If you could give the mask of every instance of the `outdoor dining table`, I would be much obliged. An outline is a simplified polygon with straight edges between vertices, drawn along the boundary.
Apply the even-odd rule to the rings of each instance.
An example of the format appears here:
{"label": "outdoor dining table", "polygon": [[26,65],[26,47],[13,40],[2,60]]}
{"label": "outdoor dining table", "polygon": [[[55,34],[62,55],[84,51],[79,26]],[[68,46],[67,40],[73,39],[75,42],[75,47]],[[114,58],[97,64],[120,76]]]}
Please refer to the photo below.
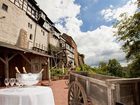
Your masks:
{"label": "outdoor dining table", "polygon": [[27,87],[14,87],[10,88],[0,89],[0,105],[55,105],[54,100],[52,89],[50,87],[36,86],[31,86]]}

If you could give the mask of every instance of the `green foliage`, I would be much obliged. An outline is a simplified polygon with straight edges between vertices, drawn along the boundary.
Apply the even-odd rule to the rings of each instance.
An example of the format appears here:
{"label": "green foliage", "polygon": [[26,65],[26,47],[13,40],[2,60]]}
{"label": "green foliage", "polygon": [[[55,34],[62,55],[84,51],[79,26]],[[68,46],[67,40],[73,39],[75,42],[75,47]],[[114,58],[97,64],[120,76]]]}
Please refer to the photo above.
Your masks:
{"label": "green foliage", "polygon": [[109,63],[106,63],[102,61],[99,63],[99,67],[95,69],[95,72],[99,74],[113,76],[122,77],[126,77],[125,72],[124,70],[123,72],[123,69],[120,64],[116,59],[111,59],[107,62]]}
{"label": "green foliage", "polygon": [[135,15],[128,18],[126,17],[122,20],[115,26],[118,30],[116,34],[117,37],[119,41],[123,41],[125,43],[122,45],[122,49],[126,52],[127,55],[126,56],[127,59],[135,59],[137,55],[140,55],[140,13],[136,13]]}
{"label": "green foliage", "polygon": [[108,70],[109,74],[114,75],[112,76],[117,76],[122,77],[123,75],[122,68],[119,62],[115,59],[111,59],[110,61],[109,59],[108,66]]}
{"label": "green foliage", "polygon": [[106,75],[108,75],[108,71],[107,68],[108,70],[107,63],[102,61],[98,63],[100,64],[99,65],[98,68],[95,68],[95,72],[99,74]]}
{"label": "green foliage", "polygon": [[51,44],[49,44],[49,50],[54,51],[56,52],[60,50],[60,48],[55,46]]}
{"label": "green foliage", "polygon": [[63,69],[59,68],[54,68],[56,69],[52,69],[51,72],[51,76],[61,76],[65,74],[65,69],[63,72]]}
{"label": "green foliage", "polygon": [[106,75],[107,70],[108,72],[108,67],[106,62],[101,61],[100,63],[99,61],[99,68],[100,70],[98,71],[103,71],[100,73],[104,72]]}
{"label": "green foliage", "polygon": [[109,75],[108,72],[101,70],[103,69],[96,68],[94,72],[98,74],[107,75]]}
{"label": "green foliage", "polygon": [[76,71],[78,72],[82,71],[80,67],[76,67]]}
{"label": "green foliage", "polygon": [[116,76],[121,77],[125,77],[125,73],[124,73],[120,64],[116,59],[109,60],[109,63],[107,63],[102,61],[99,63],[99,67],[95,67],[93,68],[85,64],[80,67],[78,67],[77,66],[76,71],[80,71],[78,72],[82,71],[91,73],[95,73],[105,75]]}
{"label": "green foliage", "polygon": [[124,16],[124,19],[122,20],[115,26],[118,30],[116,34],[116,36],[118,39],[118,40],[123,42],[122,48],[126,54],[126,58],[132,62],[128,67],[127,73],[124,74],[129,75],[129,77],[136,77],[140,76],[140,12],[136,13],[135,12],[134,16],[132,16],[128,18]]}
{"label": "green foliage", "polygon": [[81,65],[81,66],[76,68],[76,71],[79,72],[83,71],[86,72],[90,72],[90,73],[94,72],[94,68],[93,68],[88,65],[85,64]]}
{"label": "green foliage", "polygon": [[138,59],[133,60],[133,61],[130,65],[129,63],[128,69],[129,67],[130,77],[140,77],[140,57],[136,58]]}

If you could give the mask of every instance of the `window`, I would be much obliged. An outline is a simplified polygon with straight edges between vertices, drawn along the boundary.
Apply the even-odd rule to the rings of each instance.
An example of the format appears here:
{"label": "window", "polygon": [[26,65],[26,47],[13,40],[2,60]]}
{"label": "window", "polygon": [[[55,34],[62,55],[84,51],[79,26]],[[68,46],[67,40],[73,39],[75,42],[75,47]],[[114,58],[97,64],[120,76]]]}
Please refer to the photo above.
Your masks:
{"label": "window", "polygon": [[27,9],[27,2],[28,1],[24,0],[23,6],[23,10],[26,11]]}
{"label": "window", "polygon": [[8,11],[8,6],[7,5],[3,3],[2,5],[2,9],[5,11]]}
{"label": "window", "polygon": [[43,30],[43,35],[44,37],[45,33]]}
{"label": "window", "polygon": [[28,23],[28,26],[31,30],[32,28],[32,24],[30,23]]}
{"label": "window", "polygon": [[32,40],[33,39],[33,35],[31,33],[29,39]]}
{"label": "window", "polygon": [[41,31],[44,37],[45,33],[42,29]]}
{"label": "window", "polygon": [[43,27],[49,30],[50,28],[50,27],[49,23],[45,22],[43,25]]}
{"label": "window", "polygon": [[29,7],[28,5],[27,10],[31,13],[32,10],[30,6]]}
{"label": "window", "polygon": [[36,11],[34,10],[32,10],[32,16],[36,17],[34,16],[36,16]]}
{"label": "window", "polygon": [[16,5],[21,8],[22,8],[23,2],[22,0],[15,0],[15,5]]}
{"label": "window", "polygon": [[62,47],[62,43],[60,43],[60,47]]}
{"label": "window", "polygon": [[46,16],[42,11],[41,16],[45,21],[46,17]]}

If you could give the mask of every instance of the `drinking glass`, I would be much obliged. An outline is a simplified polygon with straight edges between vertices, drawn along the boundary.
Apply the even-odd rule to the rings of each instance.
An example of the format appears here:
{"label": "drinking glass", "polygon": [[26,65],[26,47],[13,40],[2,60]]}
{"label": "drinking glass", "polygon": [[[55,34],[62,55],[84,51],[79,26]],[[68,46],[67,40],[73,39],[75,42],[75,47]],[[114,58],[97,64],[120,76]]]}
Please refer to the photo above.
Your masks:
{"label": "drinking glass", "polygon": [[15,82],[15,78],[11,78],[9,81],[10,85],[13,86],[14,86]]}
{"label": "drinking glass", "polygon": [[7,78],[5,78],[4,83],[7,88],[9,85],[9,79]]}
{"label": "drinking glass", "polygon": [[21,84],[18,78],[16,78],[15,81],[16,86],[20,87],[20,83]]}

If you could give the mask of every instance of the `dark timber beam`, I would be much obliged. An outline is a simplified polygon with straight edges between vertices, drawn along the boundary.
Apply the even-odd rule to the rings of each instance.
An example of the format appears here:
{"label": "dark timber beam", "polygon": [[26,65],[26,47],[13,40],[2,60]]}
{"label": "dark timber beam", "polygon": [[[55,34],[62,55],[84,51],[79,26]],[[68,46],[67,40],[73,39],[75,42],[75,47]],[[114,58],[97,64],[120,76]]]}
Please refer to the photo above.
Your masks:
{"label": "dark timber beam", "polygon": [[9,62],[7,52],[4,56],[5,62],[5,78],[9,78]]}
{"label": "dark timber beam", "polygon": [[51,77],[50,64],[50,59],[52,58],[48,58],[48,77],[49,81],[51,81]]}
{"label": "dark timber beam", "polygon": [[8,51],[6,51],[4,55],[4,59],[3,60],[0,56],[0,60],[5,64],[5,78],[9,78],[9,61],[13,59],[17,54],[17,53],[12,55],[9,59],[8,55]]}
{"label": "dark timber beam", "polygon": [[8,59],[9,62],[11,60],[18,54],[16,53],[14,54],[9,58]]}
{"label": "dark timber beam", "polygon": [[20,53],[19,54],[31,65],[31,61],[24,55]]}
{"label": "dark timber beam", "polygon": [[6,63],[4,59],[0,57],[0,59],[5,65]]}
{"label": "dark timber beam", "polygon": [[57,58],[52,58],[56,67],[57,67]]}

